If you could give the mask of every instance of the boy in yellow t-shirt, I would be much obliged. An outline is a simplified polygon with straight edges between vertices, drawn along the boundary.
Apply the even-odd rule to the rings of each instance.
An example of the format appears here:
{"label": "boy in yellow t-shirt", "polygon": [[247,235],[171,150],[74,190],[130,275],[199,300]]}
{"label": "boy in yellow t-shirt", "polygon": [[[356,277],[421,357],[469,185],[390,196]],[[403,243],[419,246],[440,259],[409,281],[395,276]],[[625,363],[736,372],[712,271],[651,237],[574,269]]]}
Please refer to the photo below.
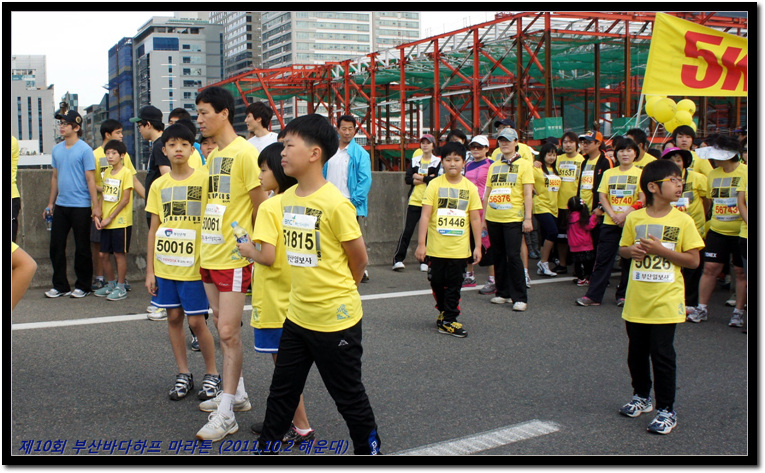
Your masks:
{"label": "boy in yellow t-shirt", "polygon": [[[481,240],[481,200],[476,186],[462,175],[467,151],[461,142],[447,142],[441,149],[441,157],[444,174],[434,179],[429,183],[422,201],[422,215],[419,223],[418,244],[415,254],[419,261],[424,262],[427,255],[430,259],[428,274],[439,314],[436,325],[439,332],[462,338],[468,336],[462,324],[458,322],[460,294],[467,261],[471,257],[470,244],[471,232],[475,242]],[[472,256],[474,264],[480,262],[482,250],[477,244]]]}
{"label": "boy in yellow t-shirt", "polygon": [[[604,171],[598,190],[600,205],[605,215],[596,250],[596,258],[587,294],[575,301],[580,306],[600,305],[604,297],[613,266],[614,259],[617,254],[625,220],[629,213],[644,206],[645,197],[639,186],[639,182],[642,169],[634,166],[634,161],[640,152],[638,145],[632,139],[626,138],[614,149],[620,166]],[[620,282],[616,290],[616,303],[620,308],[624,305],[628,283],[628,274],[629,260],[622,257],[620,261],[622,270]]]}
{"label": "boy in yellow t-shirt", "polygon": [[622,315],[629,340],[628,365],[632,380],[633,399],[619,410],[622,415],[633,417],[653,410],[650,395],[652,383],[650,372],[653,364],[653,384],[658,414],[648,426],[648,432],[667,435],[678,424],[674,408],[676,380],[676,356],[673,344],[676,325],[685,321],[684,286],[681,268],[693,268],[699,265],[699,250],[704,244],[692,218],[669,205],[681,197],[683,189],[681,172],[677,166],[665,159],[646,164],[640,179],[640,187],[646,197],[647,207],[628,214],[620,242],[619,254],[624,258],[632,258],[629,273],[630,282]]}
{"label": "boy in yellow t-shirt", "polygon": [[237,222],[247,233],[251,233],[258,207],[267,196],[260,186],[257,163],[258,151],[233,129],[235,104],[232,94],[221,87],[208,87],[197,95],[196,101],[200,130],[203,136],[212,136],[218,146],[207,158],[209,181],[207,203],[204,210],[201,230],[200,271],[217,330],[224,359],[222,374],[223,391],[216,397],[200,403],[200,410],[211,413],[207,423],[196,434],[196,439],[217,441],[239,430],[233,411],[246,411],[251,409],[242,374],[243,350],[241,336],[242,315],[247,291],[251,277],[251,263],[238,252],[232,222]]}
{"label": "boy in yellow t-shirt", "polygon": [[[102,219],[94,219],[96,228],[100,233],[100,257],[104,272],[108,280],[108,284],[94,292],[95,296],[104,297],[111,301],[122,300],[127,297],[127,291],[125,287],[125,280],[127,269],[126,254],[129,250],[132,226],[132,198],[134,173],[122,164],[127,151],[126,147],[121,141],[112,140],[104,145],[104,150],[109,166],[105,171],[102,180],[102,185],[97,187],[100,195]],[[114,279],[114,269],[109,258],[110,253],[114,255],[117,268],[117,280]]]}
{"label": "boy in yellow t-shirt", "polygon": [[163,151],[171,163],[171,170],[158,178],[151,186],[145,210],[151,215],[151,224],[148,232],[147,249],[146,288],[152,296],[152,305],[166,310],[169,336],[178,371],[175,382],[168,395],[171,400],[180,400],[194,388],[193,377],[188,365],[183,324],[185,314],[188,318],[188,323],[196,336],[206,365],[206,372],[198,398],[205,400],[215,397],[220,390],[221,380],[215,365],[215,349],[213,337],[206,325],[204,315],[208,314],[208,302],[200,277],[200,235],[203,211],[207,196],[208,175],[205,169],[193,169],[188,163],[193,147],[194,137],[190,130],[182,125],[172,125],[163,132]]}
{"label": "boy in yellow t-shirt", "polygon": [[324,179],[322,171],[324,163],[335,154],[339,144],[337,132],[324,116],[311,114],[296,118],[286,126],[282,162],[286,174],[297,179],[298,184],[285,191],[282,197],[282,222],[286,256],[292,275],[289,303],[279,346],[278,358],[269,393],[263,429],[259,438],[258,449],[259,453],[278,453],[284,435],[288,433],[311,367],[315,362],[323,381],[348,426],[355,454],[378,454],[381,446],[374,415],[361,379],[362,304],[358,289],[368,260],[353,204],[333,185]]}

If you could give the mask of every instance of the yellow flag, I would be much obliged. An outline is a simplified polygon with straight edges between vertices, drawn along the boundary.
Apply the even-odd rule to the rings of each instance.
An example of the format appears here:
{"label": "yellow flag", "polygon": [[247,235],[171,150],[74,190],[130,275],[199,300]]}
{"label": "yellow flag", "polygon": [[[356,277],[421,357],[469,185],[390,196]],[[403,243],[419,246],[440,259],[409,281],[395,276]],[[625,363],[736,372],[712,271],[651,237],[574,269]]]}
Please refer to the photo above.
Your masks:
{"label": "yellow flag", "polygon": [[747,96],[747,38],[725,33],[662,13],[657,13],[653,31],[643,86],[643,94],[650,95],[699,96]]}

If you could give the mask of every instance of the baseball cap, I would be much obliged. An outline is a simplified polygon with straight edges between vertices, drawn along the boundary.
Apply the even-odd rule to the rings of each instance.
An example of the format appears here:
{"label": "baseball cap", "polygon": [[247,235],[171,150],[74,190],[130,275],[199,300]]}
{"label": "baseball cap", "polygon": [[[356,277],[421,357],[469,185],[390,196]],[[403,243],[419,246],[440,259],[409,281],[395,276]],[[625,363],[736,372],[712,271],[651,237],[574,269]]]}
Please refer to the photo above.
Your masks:
{"label": "baseball cap", "polygon": [[79,113],[75,110],[70,109],[63,115],[60,113],[56,113],[54,117],[56,119],[79,125],[82,125],[82,119]]}
{"label": "baseball cap", "polygon": [[518,135],[516,131],[512,128],[508,127],[502,130],[499,134],[497,138],[498,140],[501,138],[507,139],[509,141],[518,140]]}
{"label": "baseball cap", "polygon": [[509,118],[504,118],[506,119],[497,120],[494,122],[494,126],[497,127],[501,125],[509,126],[511,128],[515,128],[515,123],[513,119]]}
{"label": "baseball cap", "polygon": [[432,143],[434,146],[436,143],[436,141],[433,135],[429,134],[423,134],[419,141],[426,139]]}
{"label": "baseball cap", "polygon": [[133,123],[144,121],[153,121],[162,122],[163,116],[161,110],[151,105],[148,105],[141,108],[137,117],[130,118],[129,121]]}
{"label": "baseball cap", "polygon": [[594,141],[598,141],[603,142],[603,137],[601,133],[599,132],[590,130],[586,133],[578,136],[580,140]]}
{"label": "baseball cap", "polygon": [[474,143],[478,144],[483,147],[489,147],[489,142],[486,136],[482,135],[475,135],[477,136],[473,137],[468,146],[468,147]]}

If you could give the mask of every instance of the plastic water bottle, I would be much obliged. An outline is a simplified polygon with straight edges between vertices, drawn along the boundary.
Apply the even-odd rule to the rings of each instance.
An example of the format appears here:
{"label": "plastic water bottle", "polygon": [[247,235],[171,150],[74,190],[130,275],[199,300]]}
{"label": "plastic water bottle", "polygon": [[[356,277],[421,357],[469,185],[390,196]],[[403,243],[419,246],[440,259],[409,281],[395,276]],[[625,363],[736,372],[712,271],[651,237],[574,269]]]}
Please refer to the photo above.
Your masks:
{"label": "plastic water bottle", "polygon": [[[232,230],[233,228],[233,233],[236,239],[237,243],[246,243],[249,239],[248,235],[245,229],[238,225],[237,220],[231,223]],[[239,247],[235,247],[234,252],[240,259],[242,256],[238,248]],[[252,264],[253,260],[247,258]]]}
{"label": "plastic water bottle", "polygon": [[52,214],[49,208],[45,208],[45,217],[46,227],[48,231],[51,231],[52,227]]}

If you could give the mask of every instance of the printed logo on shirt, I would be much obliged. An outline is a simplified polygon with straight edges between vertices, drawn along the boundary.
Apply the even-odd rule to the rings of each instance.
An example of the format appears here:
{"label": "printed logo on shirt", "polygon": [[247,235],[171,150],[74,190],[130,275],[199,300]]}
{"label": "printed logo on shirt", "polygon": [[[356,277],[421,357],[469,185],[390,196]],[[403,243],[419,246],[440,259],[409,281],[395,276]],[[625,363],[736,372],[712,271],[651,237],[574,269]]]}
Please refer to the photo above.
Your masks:
{"label": "printed logo on shirt", "polygon": [[231,170],[234,162],[234,158],[228,157],[216,157],[210,162],[209,171],[210,169],[208,196],[209,199],[219,199],[226,203],[231,200]]}
{"label": "printed logo on shirt", "polygon": [[188,222],[197,223],[201,222],[202,214],[202,186],[175,186],[171,187],[163,188],[160,193],[163,217],[163,223],[184,221]]}

